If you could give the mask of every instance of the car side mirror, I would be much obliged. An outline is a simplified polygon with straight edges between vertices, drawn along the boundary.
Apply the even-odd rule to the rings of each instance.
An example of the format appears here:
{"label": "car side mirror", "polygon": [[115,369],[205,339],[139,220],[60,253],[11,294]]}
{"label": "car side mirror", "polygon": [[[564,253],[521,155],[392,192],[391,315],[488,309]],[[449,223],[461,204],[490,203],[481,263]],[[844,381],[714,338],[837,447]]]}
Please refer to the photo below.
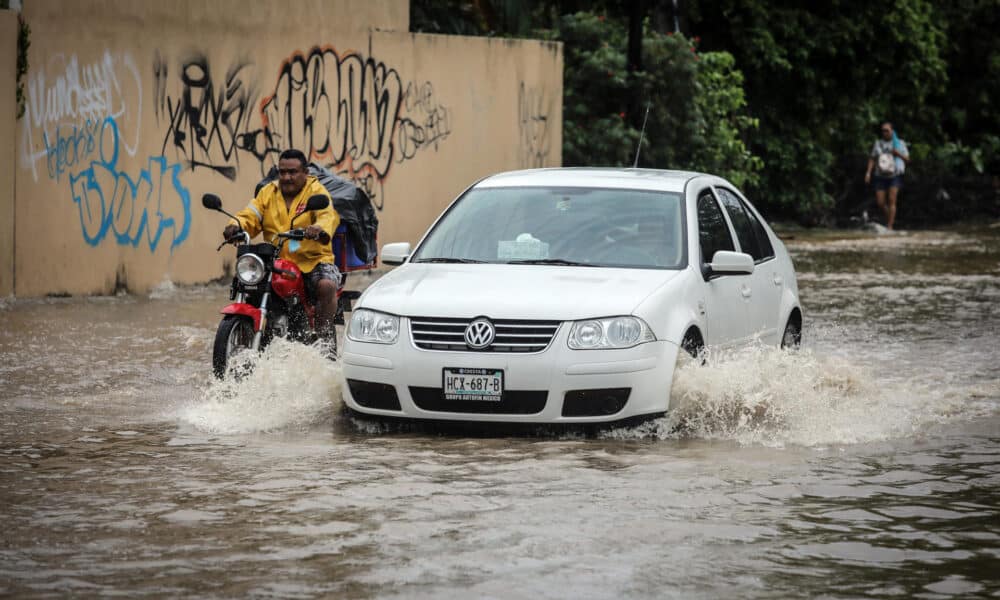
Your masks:
{"label": "car side mirror", "polygon": [[708,266],[708,271],[707,276],[740,275],[748,275],[753,273],[755,266],[753,257],[748,254],[744,253],[729,251],[717,251],[712,258],[712,262]]}
{"label": "car side mirror", "polygon": [[381,257],[381,263],[391,265],[401,265],[408,259],[411,253],[411,245],[407,242],[401,242],[399,243],[390,243],[383,246]]}
{"label": "car side mirror", "polygon": [[329,204],[329,200],[327,196],[320,194],[316,194],[308,198],[305,208],[306,211],[313,211],[325,209]]}

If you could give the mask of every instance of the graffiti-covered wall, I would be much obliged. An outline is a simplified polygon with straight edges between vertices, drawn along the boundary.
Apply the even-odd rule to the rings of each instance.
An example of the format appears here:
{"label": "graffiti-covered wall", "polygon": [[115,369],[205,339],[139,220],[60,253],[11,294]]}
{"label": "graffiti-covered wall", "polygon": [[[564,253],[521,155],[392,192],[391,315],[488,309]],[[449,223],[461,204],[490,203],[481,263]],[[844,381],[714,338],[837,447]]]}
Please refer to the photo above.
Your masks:
{"label": "graffiti-covered wall", "polygon": [[125,0],[31,0],[23,11],[32,31],[26,87],[27,112],[16,124],[16,230],[14,254],[15,293],[20,297],[58,293],[106,293],[122,288],[143,292],[167,278],[176,283],[195,283],[220,277],[232,253],[215,253],[225,219],[200,207],[203,193],[218,193],[231,213],[245,206],[258,182],[284,148],[299,148],[319,163],[360,184],[373,199],[380,221],[380,242],[415,241],[438,212],[466,186],[492,171],[561,164],[562,50],[556,43],[407,34],[408,6],[405,1],[202,2],[138,3]]}

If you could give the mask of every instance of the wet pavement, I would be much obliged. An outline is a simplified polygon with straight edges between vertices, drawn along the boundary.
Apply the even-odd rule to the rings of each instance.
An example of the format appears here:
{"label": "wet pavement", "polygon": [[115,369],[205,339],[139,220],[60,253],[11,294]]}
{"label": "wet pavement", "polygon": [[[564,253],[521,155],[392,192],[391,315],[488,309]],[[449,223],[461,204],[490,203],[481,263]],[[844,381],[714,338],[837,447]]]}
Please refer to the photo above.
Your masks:
{"label": "wet pavement", "polygon": [[528,436],[443,434],[354,422],[341,411],[339,370],[315,348],[276,342],[246,380],[217,382],[211,377],[210,346],[227,289],[220,285],[177,288],[166,282],[150,295],[3,301],[0,312],[0,505],[0,596],[36,598],[77,596],[230,597],[583,598],[1000,597],[1000,227],[882,235],[850,232],[797,232],[785,234],[797,268],[805,314],[805,347],[795,354],[762,348],[711,356],[707,365],[687,365],[677,378],[686,403],[677,414],[595,436],[553,430]]}

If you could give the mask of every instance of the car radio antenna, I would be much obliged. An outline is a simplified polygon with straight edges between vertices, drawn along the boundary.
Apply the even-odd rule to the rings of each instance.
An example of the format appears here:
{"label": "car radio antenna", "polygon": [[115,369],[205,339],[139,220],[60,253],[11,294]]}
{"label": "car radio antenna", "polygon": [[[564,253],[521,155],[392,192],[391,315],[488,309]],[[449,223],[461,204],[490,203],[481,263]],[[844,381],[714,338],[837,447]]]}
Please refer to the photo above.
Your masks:
{"label": "car radio antenna", "polygon": [[649,101],[647,104],[644,119],[640,133],[640,137],[638,142],[637,149],[634,161],[633,168],[638,168],[638,162],[645,129],[651,104]]}

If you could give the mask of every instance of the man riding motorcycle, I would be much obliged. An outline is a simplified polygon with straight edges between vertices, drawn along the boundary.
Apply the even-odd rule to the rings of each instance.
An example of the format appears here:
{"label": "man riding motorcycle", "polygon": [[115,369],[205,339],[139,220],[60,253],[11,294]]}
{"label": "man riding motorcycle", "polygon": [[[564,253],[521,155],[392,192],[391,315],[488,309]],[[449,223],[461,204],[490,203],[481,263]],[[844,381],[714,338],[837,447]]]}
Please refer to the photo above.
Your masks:
{"label": "man riding motorcycle", "polygon": [[[278,165],[278,180],[262,186],[248,206],[236,214],[238,224],[230,220],[223,233],[225,240],[231,240],[242,228],[252,237],[262,232],[265,239],[272,240],[276,234],[291,229],[292,218],[304,211],[308,198],[318,194],[329,198],[329,194],[322,184],[307,172],[307,159],[300,150],[290,149],[280,153]],[[341,219],[331,202],[327,207],[298,218],[297,225],[306,219],[311,223],[305,228],[306,239],[301,242],[293,241],[283,246],[280,256],[295,263],[304,274],[306,290],[316,307],[316,328],[320,336],[333,342],[330,347],[335,348],[335,329],[334,320],[337,308],[337,291],[342,281],[330,243]]]}

